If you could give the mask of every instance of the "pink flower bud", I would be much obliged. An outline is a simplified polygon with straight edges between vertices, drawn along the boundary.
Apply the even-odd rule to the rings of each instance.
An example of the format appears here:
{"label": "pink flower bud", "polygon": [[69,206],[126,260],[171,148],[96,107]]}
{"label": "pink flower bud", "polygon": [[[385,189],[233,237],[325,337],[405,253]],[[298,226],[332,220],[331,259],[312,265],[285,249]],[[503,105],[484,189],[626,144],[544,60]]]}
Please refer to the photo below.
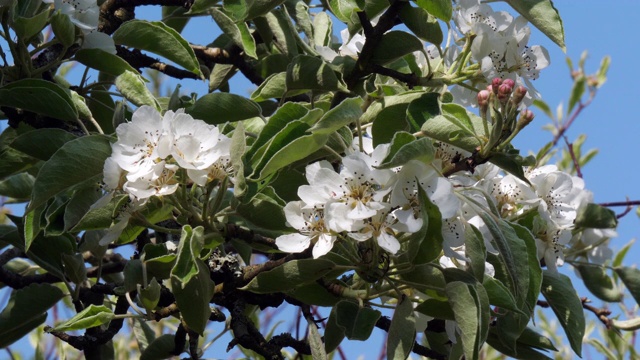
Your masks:
{"label": "pink flower bud", "polygon": [[508,100],[514,88],[504,81],[502,85],[499,86],[498,93],[497,93],[499,101],[503,103]]}
{"label": "pink flower bud", "polygon": [[481,107],[486,107],[490,98],[490,92],[486,90],[482,90],[478,93],[477,97],[478,105]]}
{"label": "pink flower bud", "polygon": [[491,87],[491,91],[496,94],[498,94],[498,91],[499,87],[502,83],[502,79],[498,78],[494,78],[492,81]]}
{"label": "pink flower bud", "polygon": [[520,118],[516,126],[520,129],[524,128],[526,126],[532,122],[535,116],[533,112],[528,109],[524,109],[526,110],[522,110],[520,114]]}
{"label": "pink flower bud", "polygon": [[516,105],[520,104],[526,95],[527,93],[527,89],[523,86],[520,85],[515,88],[512,99],[515,104]]}
{"label": "pink flower bud", "polygon": [[515,85],[515,81],[511,79],[505,79],[502,83],[502,84],[510,86],[512,89]]}
{"label": "pink flower bud", "polygon": [[535,115],[531,110],[527,109],[526,108],[523,112],[523,119],[529,123],[534,120]]}

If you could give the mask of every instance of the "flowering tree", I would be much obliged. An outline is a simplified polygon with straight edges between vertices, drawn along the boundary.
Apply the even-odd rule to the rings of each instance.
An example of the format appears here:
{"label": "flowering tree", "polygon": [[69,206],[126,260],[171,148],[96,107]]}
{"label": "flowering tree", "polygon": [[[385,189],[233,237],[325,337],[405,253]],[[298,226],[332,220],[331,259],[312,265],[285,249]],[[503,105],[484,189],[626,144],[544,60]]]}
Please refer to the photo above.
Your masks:
{"label": "flowering tree", "polygon": [[[532,103],[551,116],[532,83],[551,62],[546,48],[528,44],[532,26],[564,48],[562,21],[550,0],[506,1],[515,12],[498,12],[477,0],[345,0],[313,1],[5,0],[0,2],[3,45],[0,105],[9,126],[0,135],[0,194],[27,205],[23,216],[6,215],[9,222],[0,226],[0,281],[13,291],[0,317],[0,345],[6,347],[45,323],[48,309],[67,301],[77,313],[43,327],[47,333],[92,358],[114,357],[113,338],[123,327],[124,318],[131,318],[141,358],[164,358],[187,352],[194,359],[202,355],[200,339],[211,330],[228,328],[234,336],[226,349],[237,346],[254,355],[277,360],[293,352],[325,360],[346,339],[367,340],[373,331],[387,331],[386,358],[404,359],[413,354],[440,359],[476,358],[489,351],[526,359],[548,358],[557,347],[532,320],[537,306],[552,308],[572,350],[581,355],[586,311],[595,313],[605,326],[634,331],[640,324],[637,319],[611,320],[607,310],[594,308],[577,294],[562,264],[570,262],[593,295],[607,302],[621,302],[620,282],[640,301],[640,270],[621,266],[625,251],[614,258],[607,241],[616,234],[617,217],[610,209],[594,204],[579,171],[591,156],[580,156],[578,143],[570,144],[558,167],[547,162],[573,118],[558,126],[554,139],[536,155],[524,156],[510,143],[533,119]],[[284,304],[298,309],[309,325],[304,337],[260,332],[251,312]],[[166,98],[148,90],[143,68],[155,69],[174,79],[209,80],[209,93],[185,95],[178,88]],[[587,77],[580,63],[567,110],[575,116],[585,106],[580,99],[605,83],[608,64],[606,58],[597,74]],[[211,16],[221,34],[208,45],[190,44],[180,35],[190,17]],[[257,87],[249,98],[228,92],[230,78],[242,75]],[[163,22],[136,19],[136,10],[143,5],[162,6]],[[78,63],[87,69],[75,85],[64,77],[64,63]],[[156,336],[152,323],[168,323],[177,318],[177,328]],[[122,248],[134,249],[130,260],[119,254]],[[327,308],[328,318],[322,319],[318,308]],[[332,34],[340,28],[341,44]]]}

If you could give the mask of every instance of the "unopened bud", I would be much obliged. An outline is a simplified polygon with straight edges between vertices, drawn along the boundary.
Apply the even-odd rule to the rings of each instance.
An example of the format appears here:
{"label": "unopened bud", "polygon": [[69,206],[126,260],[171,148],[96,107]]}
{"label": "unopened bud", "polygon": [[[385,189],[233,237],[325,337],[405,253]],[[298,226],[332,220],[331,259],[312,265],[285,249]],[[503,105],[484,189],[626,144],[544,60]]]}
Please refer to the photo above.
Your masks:
{"label": "unopened bud", "polygon": [[521,85],[515,88],[512,99],[516,106],[520,104],[526,95],[527,93],[527,88]]}
{"label": "unopened bud", "polygon": [[486,107],[488,104],[490,97],[490,92],[486,90],[482,90],[478,93],[477,97],[478,105],[481,107]]}
{"label": "unopened bud", "polygon": [[481,117],[484,119],[486,118],[486,114],[488,110],[488,107],[491,95],[490,91],[486,90],[482,90],[477,94],[477,99]]}
{"label": "unopened bud", "polygon": [[533,112],[528,109],[524,109],[520,114],[520,118],[517,125],[521,130],[523,128],[532,122],[535,116]]}
{"label": "unopened bud", "polygon": [[506,102],[509,98],[513,90],[513,87],[508,84],[504,83],[499,87],[498,93],[497,95],[500,102],[502,103]]}
{"label": "unopened bud", "polygon": [[496,94],[498,94],[498,91],[499,87],[502,83],[502,79],[498,78],[494,78],[492,81],[491,87],[491,91]]}
{"label": "unopened bud", "polygon": [[503,85],[507,85],[513,89],[515,86],[515,81],[511,79],[504,79],[502,83]]}

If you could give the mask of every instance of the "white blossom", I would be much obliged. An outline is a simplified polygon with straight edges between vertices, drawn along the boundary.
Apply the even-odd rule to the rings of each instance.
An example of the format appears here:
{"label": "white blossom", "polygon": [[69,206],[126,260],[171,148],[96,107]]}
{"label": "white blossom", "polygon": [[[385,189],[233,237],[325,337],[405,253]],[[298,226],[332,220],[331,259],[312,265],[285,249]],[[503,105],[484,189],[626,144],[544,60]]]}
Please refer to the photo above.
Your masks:
{"label": "white blossom", "polygon": [[142,106],[133,113],[132,122],[120,124],[116,130],[118,139],[112,146],[112,156],[115,162],[124,170],[128,172],[127,179],[134,180],[149,173],[157,162],[164,160],[171,154],[171,148],[172,140],[170,136],[169,127],[170,116],[163,117],[153,108],[149,106]]}
{"label": "white blossom", "polygon": [[324,210],[319,208],[309,208],[301,201],[294,201],[287,204],[284,208],[284,212],[287,220],[287,224],[300,232],[289,234],[279,236],[276,240],[277,247],[282,251],[292,253],[298,253],[304,251],[312,244],[314,244],[312,252],[314,258],[317,258],[329,252],[337,238],[326,225]]}

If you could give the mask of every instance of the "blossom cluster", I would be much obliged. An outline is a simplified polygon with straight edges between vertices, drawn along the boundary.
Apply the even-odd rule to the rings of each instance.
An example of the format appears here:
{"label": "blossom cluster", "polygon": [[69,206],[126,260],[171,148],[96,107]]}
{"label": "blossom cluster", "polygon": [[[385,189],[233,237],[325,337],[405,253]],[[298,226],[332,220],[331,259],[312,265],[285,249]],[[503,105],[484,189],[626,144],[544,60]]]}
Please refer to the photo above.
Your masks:
{"label": "blossom cluster", "polygon": [[[587,229],[576,234],[574,223],[579,209],[592,200],[592,193],[584,189],[583,180],[561,171],[553,164],[529,169],[524,173],[528,183],[511,174],[503,174],[497,166],[489,163],[478,166],[474,173],[462,172],[448,178],[442,176],[442,166],[455,157],[470,155],[449,145],[437,143],[436,160],[429,164],[414,159],[395,169],[378,169],[388,152],[389,144],[378,145],[370,154],[357,151],[344,157],[338,172],[325,160],[306,166],[306,177],[309,184],[299,187],[298,195],[301,200],[288,203],[284,209],[288,224],[299,232],[279,236],[275,241],[279,249],[286,252],[301,252],[312,246],[314,259],[328,253],[336,241],[363,241],[374,238],[379,247],[392,254],[400,252],[402,235],[418,231],[422,225],[418,187],[422,188],[431,202],[437,206],[442,217],[443,255],[439,260],[443,267],[463,267],[468,260],[465,253],[465,230],[470,226],[477,228],[483,237],[487,251],[498,253],[493,236],[479,215],[480,210],[488,212],[490,207],[497,208],[502,218],[509,221],[526,223],[536,241],[539,259],[550,269],[554,270],[563,263],[563,252],[568,245],[580,242],[595,245],[589,254],[590,261],[603,262],[611,253],[606,245],[608,238],[615,236],[615,230]],[[493,275],[494,268],[488,262],[485,267],[488,275]]]}
{"label": "blossom cluster", "polygon": [[[531,81],[537,79],[541,70],[547,67],[550,63],[548,51],[543,47],[538,45],[528,46],[531,31],[526,19],[521,16],[514,19],[509,13],[502,11],[496,12],[489,5],[478,0],[460,0],[454,15],[454,22],[460,35],[458,45],[462,45],[468,36],[475,35],[471,47],[471,53],[473,58],[480,66],[481,71],[484,76],[483,80],[474,79],[473,87],[481,89],[490,83],[488,79],[498,78],[514,80],[517,85],[524,85],[531,91],[525,100],[529,105],[532,98],[539,98],[539,94],[535,89]],[[473,94],[469,94],[463,87],[456,86],[453,90],[461,100],[473,104]],[[461,53],[459,48],[448,48],[446,52]]]}
{"label": "blossom cluster", "polygon": [[167,111],[163,116],[151,106],[142,106],[133,113],[131,122],[120,124],[116,130],[118,139],[112,146],[112,154],[106,161],[104,167],[104,184],[109,191],[121,190],[128,194],[135,203],[143,203],[152,196],[170,195],[176,191],[179,185],[177,174],[180,169],[184,169],[188,178],[194,183],[202,186],[210,181],[227,176],[230,164],[230,138],[220,132],[218,127],[193,118],[182,110],[176,111]]}
{"label": "blossom cluster", "polygon": [[288,224],[300,232],[277,237],[276,243],[280,250],[288,252],[302,252],[313,243],[313,255],[315,259],[329,252],[340,235],[360,242],[373,238],[381,248],[392,254],[396,253],[402,248],[396,234],[403,233],[414,233],[422,227],[422,219],[419,213],[418,186],[422,186],[435,204],[439,207],[444,216],[454,215],[460,204],[454,193],[452,184],[444,178],[439,176],[433,168],[417,161],[410,161],[400,169],[377,169],[387,155],[389,145],[379,145],[370,155],[363,152],[355,152],[344,157],[340,171],[336,172],[328,161],[321,161],[306,166],[306,175],[309,185],[302,185],[297,192],[301,200],[288,203],[284,209]]}

